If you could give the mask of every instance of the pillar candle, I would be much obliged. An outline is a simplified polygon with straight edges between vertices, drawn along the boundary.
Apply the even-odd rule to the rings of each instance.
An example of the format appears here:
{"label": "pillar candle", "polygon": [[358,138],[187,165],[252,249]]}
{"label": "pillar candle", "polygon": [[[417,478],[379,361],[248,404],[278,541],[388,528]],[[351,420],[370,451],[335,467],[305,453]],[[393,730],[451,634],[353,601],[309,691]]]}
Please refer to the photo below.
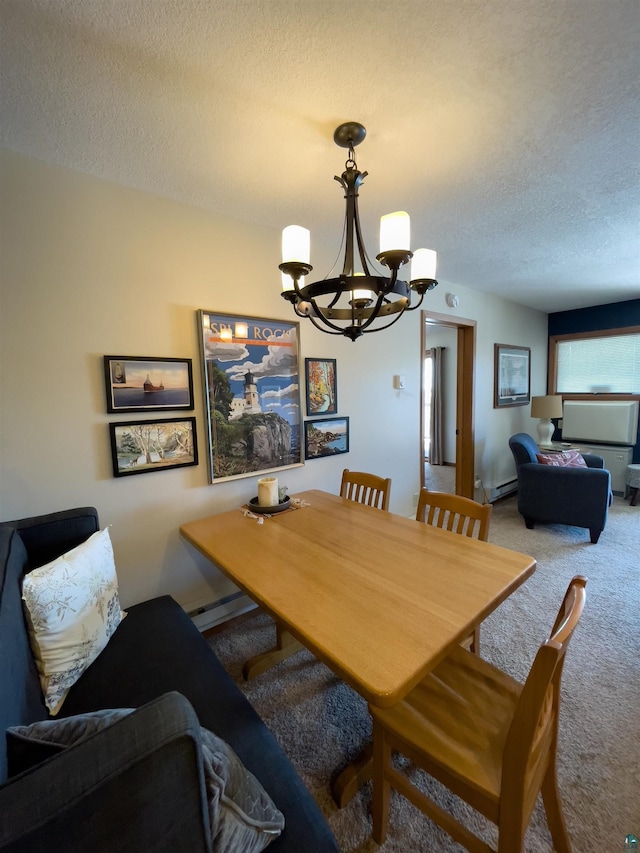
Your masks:
{"label": "pillar candle", "polygon": [[278,480],[274,477],[266,477],[258,480],[258,505],[272,507],[277,506],[279,502],[278,487]]}

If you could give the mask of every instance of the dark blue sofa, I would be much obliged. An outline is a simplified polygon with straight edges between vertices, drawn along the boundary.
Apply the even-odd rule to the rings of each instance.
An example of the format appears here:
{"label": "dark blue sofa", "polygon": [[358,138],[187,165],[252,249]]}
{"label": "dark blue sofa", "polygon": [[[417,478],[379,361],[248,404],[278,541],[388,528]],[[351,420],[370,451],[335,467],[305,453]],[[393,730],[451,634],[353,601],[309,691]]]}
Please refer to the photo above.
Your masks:
{"label": "dark blue sofa", "polygon": [[612,501],[610,474],[604,467],[604,458],[591,454],[582,454],[587,467],[558,467],[539,463],[536,456],[539,451],[537,445],[531,436],[525,433],[519,433],[510,437],[509,444],[516,464],[518,483],[518,510],[524,518],[526,527],[532,529],[535,523],[554,523],[589,528],[591,543],[596,544],[607,520],[608,508]]}
{"label": "dark blue sofa", "polygon": [[276,853],[334,853],[339,849],[321,812],[281,748],[188,617],[170,596],[162,596],[131,607],[106,647],[70,690],[58,717],[69,716],[105,708],[140,708],[108,729],[7,780],[5,729],[48,718],[22,612],[21,583],[24,573],[67,552],[100,528],[94,508],[80,508],[0,525],[0,847],[3,853],[50,853],[164,850],[190,852],[211,850],[203,782],[200,724],[223,738],[260,781],[285,817],[285,830],[267,849]]}

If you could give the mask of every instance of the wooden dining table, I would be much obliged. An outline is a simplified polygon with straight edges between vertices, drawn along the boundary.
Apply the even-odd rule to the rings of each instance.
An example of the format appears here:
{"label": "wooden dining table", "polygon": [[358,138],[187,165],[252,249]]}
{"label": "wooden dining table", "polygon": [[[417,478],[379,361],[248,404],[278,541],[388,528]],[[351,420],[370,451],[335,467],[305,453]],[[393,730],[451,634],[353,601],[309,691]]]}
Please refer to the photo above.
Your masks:
{"label": "wooden dining table", "polygon": [[[294,496],[294,508],[260,519],[240,508],[182,524],[180,533],[276,621],[276,647],[257,656],[245,665],[245,678],[255,677],[304,646],[375,707],[388,707],[401,700],[438,662],[534,573],[536,562],[531,556],[463,536],[317,490],[309,490]],[[347,766],[331,785],[337,804],[344,805],[370,775],[369,751],[356,762]]]}

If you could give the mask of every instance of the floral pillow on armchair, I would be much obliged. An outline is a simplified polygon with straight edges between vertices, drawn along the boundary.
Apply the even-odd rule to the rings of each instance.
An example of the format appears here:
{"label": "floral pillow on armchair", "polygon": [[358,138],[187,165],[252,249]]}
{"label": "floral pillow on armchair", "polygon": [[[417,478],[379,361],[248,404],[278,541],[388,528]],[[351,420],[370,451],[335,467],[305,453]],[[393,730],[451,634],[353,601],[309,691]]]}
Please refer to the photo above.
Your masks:
{"label": "floral pillow on armchair", "polygon": [[581,453],[576,450],[571,450],[558,453],[536,454],[537,461],[542,464],[558,467],[588,467]]}

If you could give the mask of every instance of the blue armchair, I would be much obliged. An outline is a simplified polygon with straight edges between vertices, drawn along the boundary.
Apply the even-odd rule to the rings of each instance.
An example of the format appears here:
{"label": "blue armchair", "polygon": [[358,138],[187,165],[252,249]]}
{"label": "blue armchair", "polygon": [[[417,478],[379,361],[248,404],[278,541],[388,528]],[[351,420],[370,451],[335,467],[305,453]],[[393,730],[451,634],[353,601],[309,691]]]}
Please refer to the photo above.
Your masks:
{"label": "blue armchair", "polygon": [[591,543],[596,544],[606,523],[608,508],[611,502],[610,474],[604,467],[604,460],[597,455],[583,454],[587,467],[559,467],[541,464],[536,459],[538,448],[532,437],[525,433],[518,433],[510,438],[509,444],[516,463],[518,483],[518,510],[523,517],[527,528],[533,529],[536,522],[561,524],[589,528]]}

